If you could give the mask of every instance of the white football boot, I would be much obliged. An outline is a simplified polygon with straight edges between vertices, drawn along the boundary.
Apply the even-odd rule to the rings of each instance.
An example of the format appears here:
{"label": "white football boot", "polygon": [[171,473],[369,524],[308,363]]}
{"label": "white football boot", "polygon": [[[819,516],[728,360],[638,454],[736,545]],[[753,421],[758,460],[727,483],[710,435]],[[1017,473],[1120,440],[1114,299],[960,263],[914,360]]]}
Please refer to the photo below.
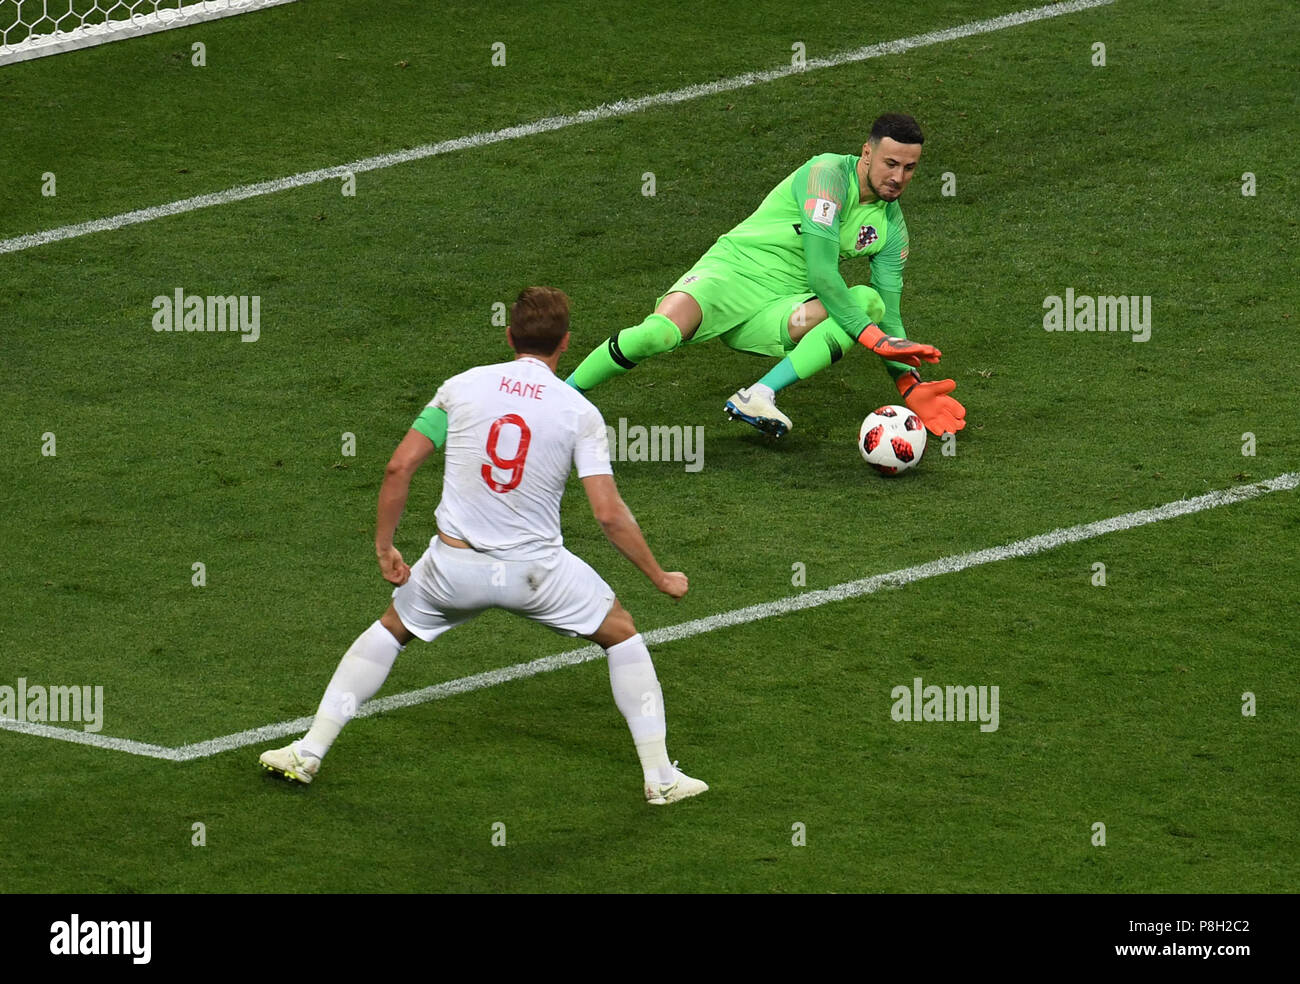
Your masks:
{"label": "white football boot", "polygon": [[321,759],[314,756],[300,754],[298,741],[287,746],[262,753],[259,758],[260,764],[269,771],[280,774],[287,779],[309,785],[319,770]]}
{"label": "white football boot", "polygon": [[705,782],[685,775],[675,768],[678,763],[674,762],[673,766],[676,773],[676,780],[670,783],[646,782],[644,788],[648,805],[664,805],[701,794],[710,788]]}
{"label": "white football boot", "polygon": [[779,438],[792,430],[792,421],[778,409],[774,401],[764,394],[755,392],[751,389],[741,388],[726,402],[725,411],[732,419],[743,421],[772,437]]}

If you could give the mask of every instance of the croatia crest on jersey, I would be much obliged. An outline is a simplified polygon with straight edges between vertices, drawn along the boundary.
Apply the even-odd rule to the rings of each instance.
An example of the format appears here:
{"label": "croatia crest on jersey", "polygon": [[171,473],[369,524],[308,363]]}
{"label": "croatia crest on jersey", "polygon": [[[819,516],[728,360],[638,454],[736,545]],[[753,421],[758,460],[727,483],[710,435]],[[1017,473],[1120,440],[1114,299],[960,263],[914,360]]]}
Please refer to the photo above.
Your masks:
{"label": "croatia crest on jersey", "polygon": [[856,242],[856,249],[860,251],[876,241],[879,237],[873,225],[864,225],[860,229]]}

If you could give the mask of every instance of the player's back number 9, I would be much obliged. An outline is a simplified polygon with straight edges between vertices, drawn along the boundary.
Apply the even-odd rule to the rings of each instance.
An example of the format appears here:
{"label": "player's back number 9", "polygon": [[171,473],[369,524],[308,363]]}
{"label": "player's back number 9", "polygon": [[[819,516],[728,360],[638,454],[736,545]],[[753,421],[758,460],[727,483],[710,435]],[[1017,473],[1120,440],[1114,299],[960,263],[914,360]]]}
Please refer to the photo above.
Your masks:
{"label": "player's back number 9", "polygon": [[[525,462],[531,439],[531,431],[523,418],[516,414],[510,413],[493,422],[487,440],[485,450],[497,470],[510,472],[507,482],[499,482],[492,476],[493,467],[485,463],[481,469],[482,478],[494,492],[504,493],[514,489],[519,485],[523,477]],[[502,458],[498,453],[498,445],[501,429],[508,424],[512,424],[519,429],[519,438],[515,455],[511,458]]]}

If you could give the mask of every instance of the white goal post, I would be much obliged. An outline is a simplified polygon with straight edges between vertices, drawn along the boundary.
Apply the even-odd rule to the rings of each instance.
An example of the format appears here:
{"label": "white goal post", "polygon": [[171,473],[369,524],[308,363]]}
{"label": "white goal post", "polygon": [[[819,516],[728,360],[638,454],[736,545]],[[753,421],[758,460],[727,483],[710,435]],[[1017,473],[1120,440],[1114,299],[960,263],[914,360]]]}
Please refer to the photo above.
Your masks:
{"label": "white goal post", "polygon": [[0,0],[0,66],[57,53],[176,28],[289,3],[296,0],[204,0],[197,2],[182,0]]}

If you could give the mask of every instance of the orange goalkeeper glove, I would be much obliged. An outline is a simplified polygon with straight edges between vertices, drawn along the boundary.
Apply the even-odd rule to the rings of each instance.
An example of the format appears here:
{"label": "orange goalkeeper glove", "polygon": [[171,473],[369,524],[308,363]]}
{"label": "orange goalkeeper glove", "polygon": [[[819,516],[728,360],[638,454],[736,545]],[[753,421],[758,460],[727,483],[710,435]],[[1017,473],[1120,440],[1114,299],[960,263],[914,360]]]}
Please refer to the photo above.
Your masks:
{"label": "orange goalkeeper glove", "polygon": [[914,367],[920,367],[921,361],[936,363],[940,360],[941,352],[933,346],[927,344],[914,342],[902,337],[887,336],[878,326],[869,323],[858,336],[857,341],[885,359],[901,362]]}
{"label": "orange goalkeeper glove", "polygon": [[949,395],[957,386],[953,379],[924,382],[914,373],[904,373],[895,383],[907,407],[919,416],[929,431],[936,435],[958,431],[965,427],[965,407]]}

